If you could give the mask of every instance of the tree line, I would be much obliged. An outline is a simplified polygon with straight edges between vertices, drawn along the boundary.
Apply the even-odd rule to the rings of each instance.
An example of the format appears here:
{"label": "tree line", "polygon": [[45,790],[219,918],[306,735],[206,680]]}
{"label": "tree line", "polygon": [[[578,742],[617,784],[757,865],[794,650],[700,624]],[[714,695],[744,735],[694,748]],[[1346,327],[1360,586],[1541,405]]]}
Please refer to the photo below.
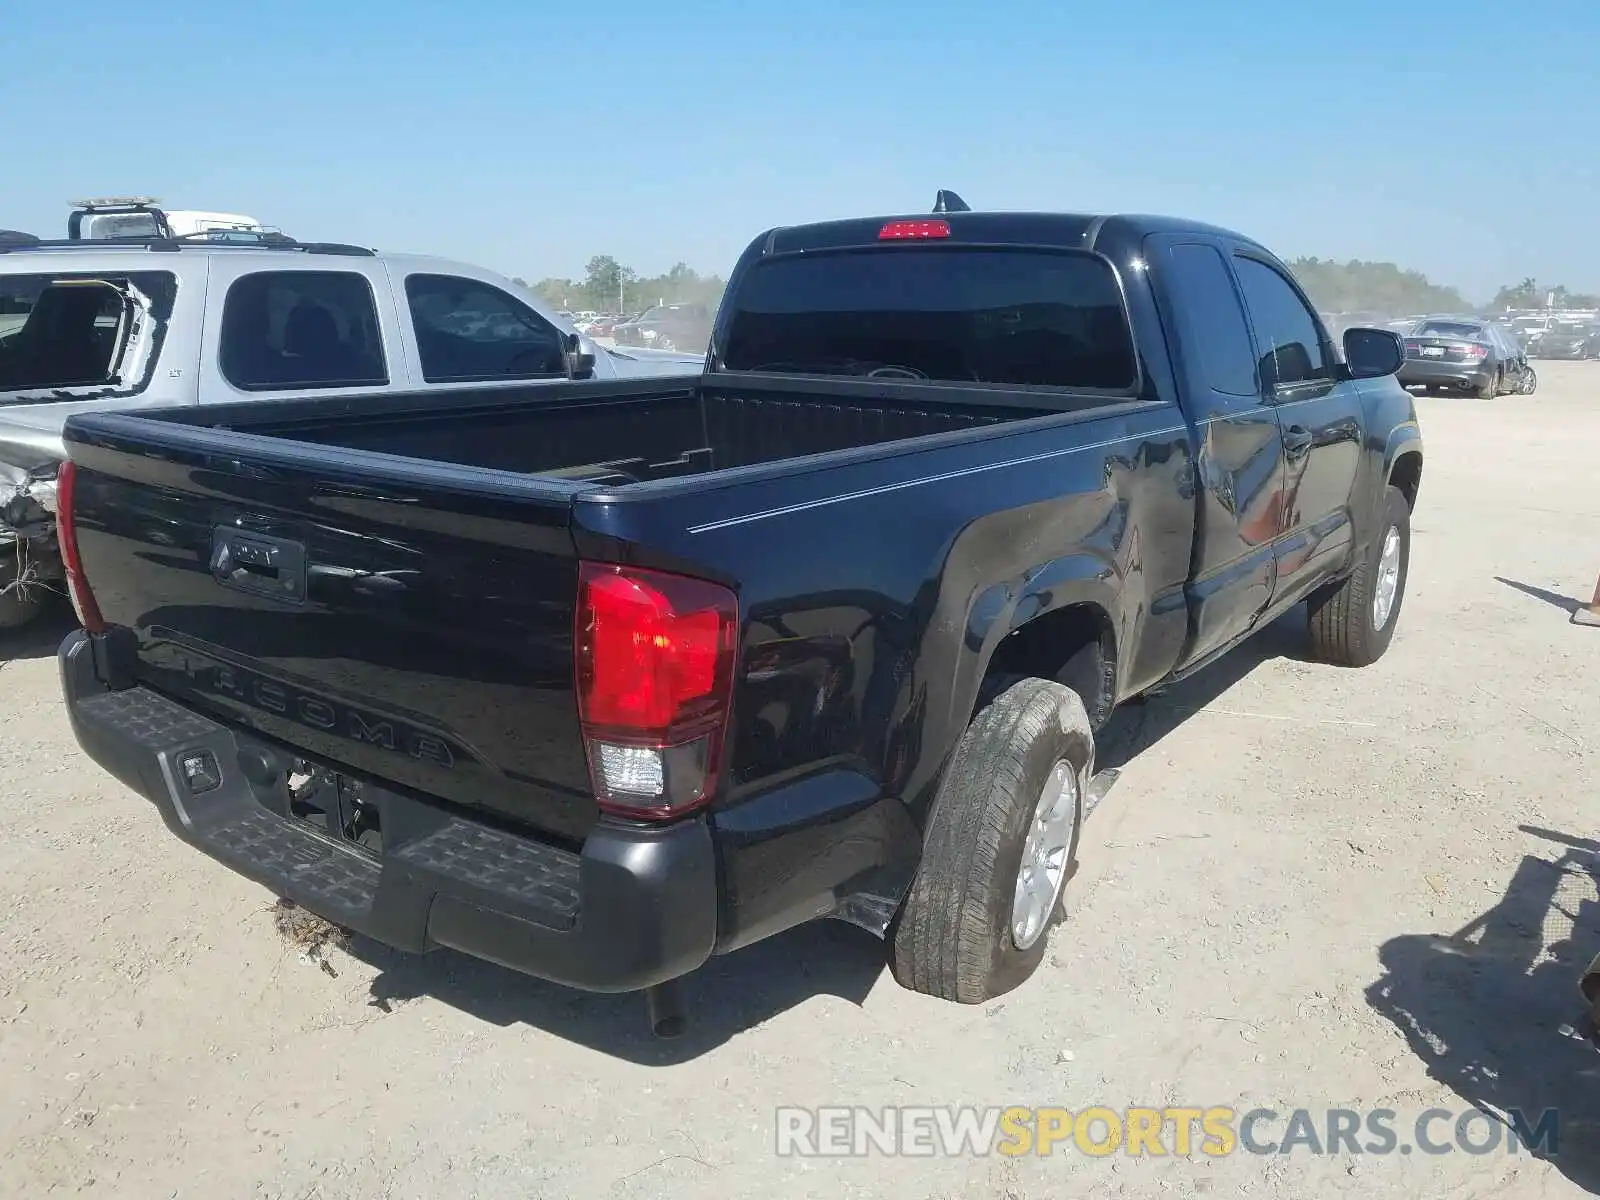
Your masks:
{"label": "tree line", "polygon": [[[1323,312],[1378,312],[1392,317],[1432,312],[1462,312],[1478,310],[1456,288],[1434,283],[1418,272],[1401,268],[1394,263],[1353,260],[1342,263],[1306,256],[1289,264],[1315,305]],[[1487,312],[1544,307],[1552,292],[1556,308],[1600,308],[1600,295],[1576,292],[1562,285],[1547,285],[1529,276],[1517,283],[1502,285],[1484,308]]]}
{"label": "tree line", "polygon": [[609,255],[598,255],[588,260],[582,280],[548,277],[530,285],[520,278],[515,281],[531,287],[552,307],[564,311],[635,314],[657,304],[700,303],[714,308],[721,298],[726,282],[718,275],[703,276],[681,261],[664,274],[646,277]]}
{"label": "tree line", "polygon": [[[1394,317],[1430,312],[1464,312],[1476,309],[1455,287],[1433,283],[1424,274],[1391,263],[1354,260],[1344,262],[1302,256],[1289,264],[1317,308],[1327,313],[1370,312]],[[561,310],[635,314],[656,304],[699,303],[716,307],[726,283],[719,275],[701,275],[682,261],[658,276],[643,276],[608,254],[590,258],[583,279],[545,278],[531,285],[552,307]],[[1491,310],[1543,308],[1553,291],[1557,308],[1600,308],[1600,294],[1581,293],[1529,277],[1501,287],[1485,308]]]}

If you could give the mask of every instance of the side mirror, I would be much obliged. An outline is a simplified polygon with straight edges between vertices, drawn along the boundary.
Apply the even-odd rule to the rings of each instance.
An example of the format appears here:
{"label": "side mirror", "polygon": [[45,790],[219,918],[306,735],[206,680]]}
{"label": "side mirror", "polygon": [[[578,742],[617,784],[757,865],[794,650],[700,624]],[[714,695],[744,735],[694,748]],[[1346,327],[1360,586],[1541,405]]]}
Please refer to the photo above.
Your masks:
{"label": "side mirror", "polygon": [[1399,335],[1390,330],[1361,327],[1353,327],[1345,331],[1342,341],[1346,362],[1352,379],[1378,378],[1396,373],[1404,362],[1404,344]]}
{"label": "side mirror", "polygon": [[575,380],[593,378],[596,360],[594,355],[585,351],[580,337],[576,334],[567,334],[564,349],[568,377]]}

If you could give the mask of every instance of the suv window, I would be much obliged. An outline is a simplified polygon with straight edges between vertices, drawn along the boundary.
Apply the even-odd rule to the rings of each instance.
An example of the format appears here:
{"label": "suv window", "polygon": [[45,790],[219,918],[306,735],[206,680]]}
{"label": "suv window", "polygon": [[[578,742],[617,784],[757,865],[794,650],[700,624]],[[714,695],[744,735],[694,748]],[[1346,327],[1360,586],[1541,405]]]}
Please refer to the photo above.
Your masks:
{"label": "suv window", "polygon": [[388,379],[372,287],[362,274],[346,271],[266,271],[243,275],[231,285],[226,296],[220,333],[220,367],[225,380],[241,390],[307,389],[358,386],[383,386]]}
{"label": "suv window", "polygon": [[776,257],[759,263],[724,302],[730,311],[721,357],[725,369],[798,373],[822,373],[1128,392],[1138,378],[1132,341],[1115,272],[1104,259],[1081,251],[901,245],[890,248]]}
{"label": "suv window", "polygon": [[1256,337],[1256,349],[1263,351],[1259,366],[1264,387],[1286,386],[1331,377],[1315,317],[1286,279],[1276,270],[1253,258],[1239,255],[1234,258]]}
{"label": "suv window", "polygon": [[103,385],[136,389],[145,381],[118,379],[114,374],[133,325],[124,319],[124,293],[148,300],[148,311],[135,317],[163,322],[170,317],[177,284],[171,272],[135,272],[120,276],[46,273],[0,276],[0,391]]}
{"label": "suv window", "polygon": [[1257,365],[1243,309],[1221,252],[1207,243],[1173,245],[1170,255],[1170,268],[1176,289],[1188,301],[1182,307],[1186,322],[1185,335],[1186,349],[1198,357],[1200,370],[1208,386],[1215,392],[1239,396],[1259,396]]}
{"label": "suv window", "polygon": [[536,312],[501,290],[483,282],[448,275],[414,274],[406,278],[406,290],[424,377],[428,382],[481,381],[514,378],[566,377],[567,366],[562,333]]}

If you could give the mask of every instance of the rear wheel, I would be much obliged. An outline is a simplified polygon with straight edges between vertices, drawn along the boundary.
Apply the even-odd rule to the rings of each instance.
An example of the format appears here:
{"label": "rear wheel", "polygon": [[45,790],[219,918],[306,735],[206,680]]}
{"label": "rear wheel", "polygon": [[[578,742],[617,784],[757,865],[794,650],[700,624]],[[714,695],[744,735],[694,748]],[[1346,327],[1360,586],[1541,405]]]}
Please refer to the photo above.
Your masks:
{"label": "rear wheel", "polygon": [[962,1003],[977,1004],[1015,988],[1033,974],[1045,955],[1049,929],[1064,916],[1063,893],[1075,870],[1084,801],[1093,771],[1094,741],[1089,720],[1078,694],[1053,681],[1030,677],[1014,684],[978,713],[957,746],[935,800],[926,832],[922,861],[892,933],[891,967],[896,978],[906,988]]}
{"label": "rear wheel", "polygon": [[1374,664],[1388,649],[1398,620],[1409,571],[1410,511],[1403,494],[1397,487],[1388,487],[1379,532],[1350,576],[1340,583],[1314,593],[1308,600],[1312,654],[1320,661],[1342,666],[1359,667]]}
{"label": "rear wheel", "polygon": [[1498,372],[1484,384],[1475,389],[1474,394],[1478,399],[1493,399],[1497,397],[1500,391],[1499,384],[1500,379]]}

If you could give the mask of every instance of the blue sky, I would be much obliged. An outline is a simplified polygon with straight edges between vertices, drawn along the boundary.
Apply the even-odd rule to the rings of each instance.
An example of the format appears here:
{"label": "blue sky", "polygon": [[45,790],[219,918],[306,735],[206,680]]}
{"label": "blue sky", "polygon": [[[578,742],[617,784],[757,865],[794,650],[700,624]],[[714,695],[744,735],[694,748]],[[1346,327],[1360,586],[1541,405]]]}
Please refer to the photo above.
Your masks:
{"label": "blue sky", "polygon": [[0,128],[0,225],[44,234],[63,228],[67,201],[85,194],[152,192],[172,206],[245,211],[294,235],[445,254],[528,277],[578,274],[589,255],[607,252],[648,274],[682,261],[723,273],[751,237],[775,223],[926,209],[941,185],[983,208],[1156,211],[1217,221],[1259,238],[1281,254],[1392,259],[1481,298],[1526,274],[1581,290],[1600,290],[1600,2],[1543,0],[1539,4],[1252,1],[806,0],[605,0],[589,6],[534,0],[231,3],[11,2],[4,23],[8,118]]}

